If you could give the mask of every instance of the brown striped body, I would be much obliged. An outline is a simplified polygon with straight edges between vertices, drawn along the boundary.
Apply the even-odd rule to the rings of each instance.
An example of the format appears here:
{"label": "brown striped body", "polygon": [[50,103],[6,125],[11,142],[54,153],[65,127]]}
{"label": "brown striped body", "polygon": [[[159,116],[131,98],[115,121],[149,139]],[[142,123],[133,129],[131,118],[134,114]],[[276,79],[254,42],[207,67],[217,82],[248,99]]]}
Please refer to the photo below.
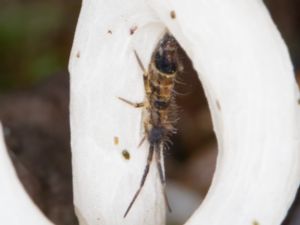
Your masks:
{"label": "brown striped body", "polygon": [[[175,132],[174,124],[176,119],[176,110],[174,90],[175,80],[179,69],[179,65],[177,51],[178,45],[173,36],[166,34],[159,43],[153,54],[144,82],[146,94],[146,100],[145,109],[148,113],[149,118],[145,118],[145,131],[149,141],[159,145],[164,145],[165,141],[167,141],[170,134]],[[152,129],[160,129],[162,132],[156,132]]]}
{"label": "brown striped body", "polygon": [[147,71],[145,70],[143,65],[136,52],[135,53],[138,62],[144,73],[144,84],[146,97],[143,103],[134,103],[122,98],[118,98],[135,107],[143,107],[144,112],[143,116],[144,124],[144,130],[145,134],[140,144],[146,139],[147,139],[150,145],[146,164],[140,185],[128,207],[124,215],[126,217],[142,189],[144,186],[154,155],[160,179],[163,189],[163,193],[167,207],[171,212],[165,189],[166,181],[162,166],[161,159],[162,153],[165,148],[171,134],[175,132],[174,126],[176,119],[176,110],[174,88],[176,77],[180,69],[177,52],[178,45],[174,37],[167,33],[159,42],[153,54]]}

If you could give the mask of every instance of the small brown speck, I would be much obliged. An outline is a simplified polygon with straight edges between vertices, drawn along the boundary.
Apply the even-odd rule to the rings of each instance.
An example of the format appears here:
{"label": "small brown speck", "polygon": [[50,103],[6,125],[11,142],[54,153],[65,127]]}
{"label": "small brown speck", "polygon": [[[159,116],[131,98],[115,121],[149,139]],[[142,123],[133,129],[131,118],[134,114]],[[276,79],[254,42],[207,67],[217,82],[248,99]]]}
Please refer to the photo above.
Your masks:
{"label": "small brown speck", "polygon": [[80,58],[80,52],[79,50],[76,54],[76,57],[79,58]]}
{"label": "small brown speck", "polygon": [[300,97],[297,102],[298,102],[298,105],[300,105]]}
{"label": "small brown speck", "polygon": [[133,35],[138,28],[137,26],[132,26],[134,27],[130,28],[130,35]]}
{"label": "small brown speck", "polygon": [[109,34],[112,34],[112,31],[110,30],[109,29],[107,33]]}
{"label": "small brown speck", "polygon": [[123,157],[127,160],[131,159],[130,158],[130,154],[127,150],[123,150],[122,153]]}
{"label": "small brown speck", "polygon": [[176,14],[174,10],[173,9],[170,13],[171,18],[174,19],[176,18]]}
{"label": "small brown speck", "polygon": [[216,104],[219,111],[221,111],[221,106],[219,101],[217,100],[216,99]]}
{"label": "small brown speck", "polygon": [[114,137],[114,144],[117,145],[119,144],[119,137],[115,136],[117,137]]}
{"label": "small brown speck", "polygon": [[252,225],[260,225],[258,221],[253,221]]}

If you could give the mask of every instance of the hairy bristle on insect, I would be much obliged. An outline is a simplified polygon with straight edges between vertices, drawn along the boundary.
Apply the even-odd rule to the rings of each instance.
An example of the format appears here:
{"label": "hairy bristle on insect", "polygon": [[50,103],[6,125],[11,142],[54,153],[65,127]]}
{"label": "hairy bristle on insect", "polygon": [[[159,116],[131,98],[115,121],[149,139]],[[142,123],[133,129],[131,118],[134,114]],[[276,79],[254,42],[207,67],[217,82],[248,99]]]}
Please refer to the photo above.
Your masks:
{"label": "hairy bristle on insect", "polygon": [[175,100],[176,95],[174,90],[176,78],[182,67],[179,60],[177,51],[179,46],[172,34],[166,33],[161,39],[157,45],[153,53],[147,71],[137,53],[134,51],[137,61],[137,63],[143,71],[145,95],[146,96],[143,103],[134,103],[122,98],[118,98],[131,106],[138,108],[142,108],[146,113],[143,113],[144,129],[144,137],[142,138],[141,145],[144,140],[148,141],[150,145],[146,164],[140,185],[128,207],[124,215],[126,217],[142,189],[148,175],[150,165],[154,159],[157,166],[161,183],[163,188],[162,193],[164,197],[167,207],[171,210],[166,193],[165,188],[166,183],[165,174],[163,173],[161,156],[163,151],[167,148],[170,142],[170,136],[176,132],[175,124],[178,118],[177,113],[177,106]]}

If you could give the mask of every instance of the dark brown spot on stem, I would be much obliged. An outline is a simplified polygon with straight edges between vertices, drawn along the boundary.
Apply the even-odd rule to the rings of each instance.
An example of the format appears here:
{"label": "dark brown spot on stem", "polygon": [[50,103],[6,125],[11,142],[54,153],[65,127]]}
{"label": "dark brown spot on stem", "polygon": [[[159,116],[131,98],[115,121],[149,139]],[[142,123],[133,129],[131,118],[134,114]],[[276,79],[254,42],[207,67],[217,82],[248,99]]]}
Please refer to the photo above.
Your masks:
{"label": "dark brown spot on stem", "polygon": [[258,221],[254,220],[256,221],[253,221],[252,225],[260,225]]}
{"label": "dark brown spot on stem", "polygon": [[133,35],[138,28],[137,26],[132,26],[134,27],[130,28],[130,35]]}
{"label": "dark brown spot on stem", "polygon": [[122,153],[123,157],[127,160],[131,159],[130,158],[130,154],[127,150],[123,150]]}
{"label": "dark brown spot on stem", "polygon": [[107,31],[108,34],[112,34],[112,31],[110,30]]}
{"label": "dark brown spot on stem", "polygon": [[299,106],[300,104],[300,97],[297,102],[298,104]]}
{"label": "dark brown spot on stem", "polygon": [[176,14],[174,10],[173,9],[170,13],[170,17],[173,19],[175,19],[176,18]]}
{"label": "dark brown spot on stem", "polygon": [[80,58],[80,52],[79,50],[76,54],[76,57],[79,58]]}

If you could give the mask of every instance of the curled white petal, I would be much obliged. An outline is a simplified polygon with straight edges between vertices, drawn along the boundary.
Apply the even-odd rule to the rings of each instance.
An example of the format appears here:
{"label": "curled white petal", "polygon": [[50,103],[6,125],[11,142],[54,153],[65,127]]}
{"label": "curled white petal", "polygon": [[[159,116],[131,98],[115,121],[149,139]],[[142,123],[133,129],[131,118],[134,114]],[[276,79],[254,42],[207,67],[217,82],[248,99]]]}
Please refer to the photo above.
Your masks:
{"label": "curled white petal", "polygon": [[52,223],[46,218],[32,201],[24,189],[17,176],[16,172],[8,155],[4,139],[2,126],[0,123],[0,178],[1,182],[0,189],[0,218],[1,224],[14,225],[26,224],[35,225],[51,225]]}

